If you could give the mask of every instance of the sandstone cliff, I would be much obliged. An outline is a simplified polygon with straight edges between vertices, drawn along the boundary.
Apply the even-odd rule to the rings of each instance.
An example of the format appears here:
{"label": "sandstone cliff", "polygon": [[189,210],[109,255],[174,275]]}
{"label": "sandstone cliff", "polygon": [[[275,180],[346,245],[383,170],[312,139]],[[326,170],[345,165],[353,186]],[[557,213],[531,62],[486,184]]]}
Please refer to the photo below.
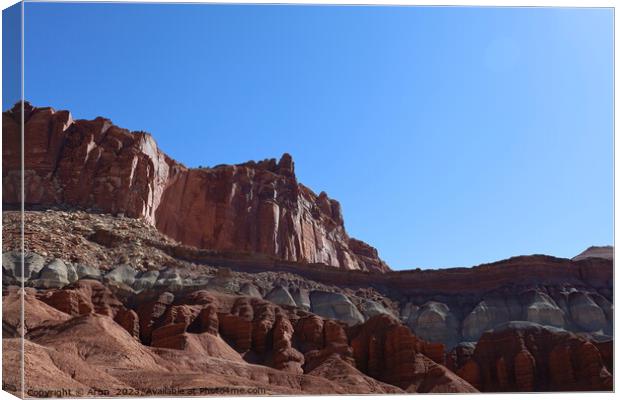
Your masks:
{"label": "sandstone cliff", "polygon": [[[69,206],[144,219],[163,233],[185,244],[213,250],[266,254],[283,260],[322,264],[349,270],[388,271],[389,267],[379,258],[375,249],[360,241],[350,238],[345,231],[340,204],[322,192],[318,195],[297,181],[291,156],[285,153],[277,163],[275,159],[209,168],[190,169],[175,161],[159,150],[152,136],[144,132],[131,132],[113,125],[110,120],[99,117],[91,121],[73,119],[69,111],[56,111],[51,108],[35,108],[26,103],[24,119],[25,160],[24,164],[25,202],[28,206]],[[17,204],[20,200],[20,132],[21,110],[17,106],[3,114],[3,204]]]}

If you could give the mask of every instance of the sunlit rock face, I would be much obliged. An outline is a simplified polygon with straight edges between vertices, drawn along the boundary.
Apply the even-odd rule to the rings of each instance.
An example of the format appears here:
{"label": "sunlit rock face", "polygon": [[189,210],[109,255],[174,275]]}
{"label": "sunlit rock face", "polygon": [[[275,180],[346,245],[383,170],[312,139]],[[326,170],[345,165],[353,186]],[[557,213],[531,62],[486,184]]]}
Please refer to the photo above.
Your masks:
{"label": "sunlit rock face", "polygon": [[609,260],[613,260],[614,251],[613,246],[591,246],[578,255],[572,258],[573,261],[578,261],[587,259],[592,258],[600,258]]}
{"label": "sunlit rock face", "polygon": [[[388,271],[389,267],[379,258],[376,249],[347,235],[344,227],[340,204],[323,193],[317,194],[296,181],[293,158],[285,153],[279,161],[272,159],[235,165],[190,169],[172,159],[160,151],[151,135],[144,132],[131,132],[113,125],[110,120],[99,117],[91,121],[73,119],[69,111],[56,111],[51,108],[35,108],[26,103],[24,117],[25,163],[24,167],[25,201],[29,206],[69,206],[143,219],[167,235],[185,244],[212,250],[265,254],[283,260],[322,264],[349,270]],[[3,203],[18,204],[20,193],[20,134],[21,106],[3,113]]]}

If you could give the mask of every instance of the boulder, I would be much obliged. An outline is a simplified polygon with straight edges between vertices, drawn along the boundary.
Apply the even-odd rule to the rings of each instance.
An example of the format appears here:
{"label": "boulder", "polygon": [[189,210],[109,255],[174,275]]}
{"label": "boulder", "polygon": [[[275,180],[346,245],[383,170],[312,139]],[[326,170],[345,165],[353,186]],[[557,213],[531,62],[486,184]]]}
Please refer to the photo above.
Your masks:
{"label": "boulder", "polygon": [[[2,261],[3,269],[3,275],[10,279],[15,279],[16,283],[22,281],[21,276],[21,251],[11,251],[3,253]],[[29,252],[24,252],[24,275],[25,279],[23,281],[36,277],[41,270],[45,265],[45,259],[41,256],[35,253]]]}
{"label": "boulder", "polygon": [[137,272],[132,266],[123,264],[115,267],[104,276],[107,280],[116,282],[124,284],[128,286],[132,286],[136,278]]}
{"label": "boulder", "polygon": [[246,282],[242,285],[240,289],[240,293],[251,297],[262,298],[262,296],[260,292],[256,286],[254,284]]}
{"label": "boulder", "polygon": [[61,288],[71,283],[70,278],[74,280],[77,276],[77,275],[72,265],[66,263],[59,259],[54,259],[41,270],[37,279],[32,280],[31,284],[36,287],[47,288]]}
{"label": "boulder", "polygon": [[279,305],[296,306],[296,302],[295,301],[289,292],[285,287],[281,286],[275,286],[265,297],[265,299]]}
{"label": "boulder", "polygon": [[363,315],[366,320],[376,315],[385,314],[393,316],[393,313],[385,308],[383,305],[371,300],[364,299],[360,304],[359,308]]}
{"label": "boulder", "polygon": [[101,280],[101,271],[97,268],[88,265],[82,264],[78,264],[76,268],[78,279],[86,279]]}
{"label": "boulder", "polygon": [[184,282],[180,275],[178,270],[173,268],[167,268],[160,271],[155,286],[164,290],[176,291],[181,290],[184,286]]}
{"label": "boulder", "polygon": [[159,275],[159,271],[146,271],[137,275],[132,285],[133,288],[138,291],[152,288],[156,283],[158,279]]}
{"label": "boulder", "polygon": [[311,307],[311,311],[325,318],[335,319],[344,322],[350,326],[356,325],[364,322],[364,317],[350,300],[344,295],[340,293],[327,292],[323,291],[313,291],[310,293]]}
{"label": "boulder", "polygon": [[301,288],[293,288],[290,292],[293,299],[297,306],[302,309],[307,311],[311,309],[311,304],[308,290]]}
{"label": "boulder", "polygon": [[215,276],[211,279],[209,279],[206,286],[212,290],[230,294],[239,292],[240,288],[239,283],[235,278],[231,269],[229,268],[221,267],[217,269]]}

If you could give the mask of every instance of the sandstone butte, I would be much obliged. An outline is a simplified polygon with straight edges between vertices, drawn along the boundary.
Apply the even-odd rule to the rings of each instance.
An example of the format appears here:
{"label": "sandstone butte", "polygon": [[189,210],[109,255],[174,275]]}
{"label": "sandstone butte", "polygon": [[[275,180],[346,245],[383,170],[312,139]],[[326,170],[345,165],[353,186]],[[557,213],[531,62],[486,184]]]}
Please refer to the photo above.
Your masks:
{"label": "sandstone butte", "polygon": [[[90,120],[73,120],[69,111],[56,111],[50,107],[36,108],[25,102],[24,109],[25,161],[24,165],[25,199],[26,206],[67,206],[143,219],[171,238],[188,245],[206,249],[268,255],[282,260],[321,264],[349,270],[378,271],[383,272],[391,270],[379,257],[376,249],[361,241],[349,237],[345,231],[340,204],[322,192],[318,195],[297,181],[292,157],[285,153],[277,163],[275,159],[209,168],[188,168],[161,152],[152,136],[144,132],[131,132],[113,125],[110,120],[100,117]],[[3,114],[3,200],[5,204],[20,204],[20,139],[21,109],[21,103]]]}

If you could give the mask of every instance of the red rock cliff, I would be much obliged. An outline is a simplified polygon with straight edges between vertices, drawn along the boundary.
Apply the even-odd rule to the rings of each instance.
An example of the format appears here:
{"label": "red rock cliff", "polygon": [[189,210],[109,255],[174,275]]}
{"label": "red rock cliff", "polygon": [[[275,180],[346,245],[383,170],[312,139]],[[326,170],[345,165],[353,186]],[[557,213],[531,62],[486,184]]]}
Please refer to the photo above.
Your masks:
{"label": "red rock cliff", "polygon": [[[144,219],[172,238],[189,245],[217,250],[268,254],[284,260],[326,264],[343,269],[388,271],[389,267],[378,257],[375,249],[362,242],[348,237],[344,228],[340,204],[322,192],[318,195],[296,181],[293,159],[286,153],[277,163],[275,159],[209,168],[190,169],[172,159],[160,151],[151,135],[144,132],[131,132],[113,125],[110,120],[99,117],[91,121],[73,120],[69,111],[56,111],[51,108],[37,108],[25,104],[25,161],[24,165],[25,201],[28,205],[63,205],[90,209]],[[3,204],[19,203],[20,130],[21,110],[15,107],[3,114]]]}
{"label": "red rock cliff", "polygon": [[598,348],[604,349],[611,346],[611,342],[596,344],[574,334],[563,330],[522,321],[514,321],[485,332],[478,342],[473,352],[456,373],[482,391],[489,392],[517,391],[521,392],[546,391],[611,391],[613,387],[613,377],[606,365],[606,359]]}

